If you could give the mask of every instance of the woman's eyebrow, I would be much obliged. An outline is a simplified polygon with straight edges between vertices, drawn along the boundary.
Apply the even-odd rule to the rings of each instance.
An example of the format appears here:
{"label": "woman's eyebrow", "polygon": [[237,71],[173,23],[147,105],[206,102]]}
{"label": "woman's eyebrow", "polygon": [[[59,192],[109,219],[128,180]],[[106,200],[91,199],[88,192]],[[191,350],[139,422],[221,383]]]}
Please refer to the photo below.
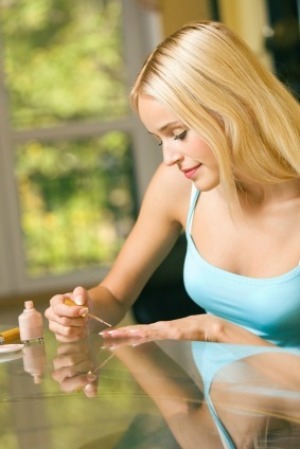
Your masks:
{"label": "woman's eyebrow", "polygon": [[170,122],[164,125],[157,130],[160,132],[161,132],[170,127],[174,125],[180,125],[180,123],[177,119],[176,121]]}
{"label": "woman's eyebrow", "polygon": [[[166,123],[166,124],[162,126],[158,129],[157,130],[158,132],[162,132],[166,130],[168,128],[175,125],[182,126],[181,122],[177,121],[173,121],[173,122]],[[154,135],[156,134],[154,132],[148,131],[149,134]]]}

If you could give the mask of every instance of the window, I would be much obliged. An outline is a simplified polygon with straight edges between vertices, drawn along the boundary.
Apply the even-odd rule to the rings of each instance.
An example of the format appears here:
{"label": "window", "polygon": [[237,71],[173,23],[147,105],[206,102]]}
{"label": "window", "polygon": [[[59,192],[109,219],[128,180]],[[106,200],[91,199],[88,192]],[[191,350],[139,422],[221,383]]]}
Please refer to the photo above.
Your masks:
{"label": "window", "polygon": [[0,149],[0,240],[1,244],[0,295],[46,289],[77,283],[99,281],[116,255],[133,224],[141,196],[160,158],[159,154],[152,150],[150,140],[129,108],[128,95],[130,85],[159,31],[158,19],[153,12],[145,11],[137,0],[26,0],[15,2],[0,1],[0,28],[3,68],[0,83],[1,134]]}

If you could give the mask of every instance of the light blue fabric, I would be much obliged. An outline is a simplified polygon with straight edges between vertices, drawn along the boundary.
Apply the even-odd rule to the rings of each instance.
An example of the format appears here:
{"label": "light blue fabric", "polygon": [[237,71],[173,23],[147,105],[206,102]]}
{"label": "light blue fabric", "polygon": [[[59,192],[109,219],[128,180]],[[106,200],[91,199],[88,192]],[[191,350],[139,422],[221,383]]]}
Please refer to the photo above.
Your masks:
{"label": "light blue fabric", "polygon": [[[245,392],[255,392],[264,395],[271,394],[273,397],[275,392],[283,398],[290,394],[290,391],[271,389],[271,393],[267,388],[261,388],[260,383],[252,380],[250,372],[249,380],[246,373],[247,367],[247,358],[261,354],[274,353],[288,353],[300,357],[300,349],[263,346],[255,346],[239,345],[194,341],[192,344],[192,352],[195,364],[200,374],[203,384],[205,398],[210,412],[220,436],[225,449],[237,449],[230,435],[218,415],[210,396],[210,391],[213,381],[217,375],[218,381],[227,383],[230,388],[234,385],[235,389],[239,389]],[[235,365],[234,370],[223,370],[230,365]],[[295,399],[296,392],[292,392],[293,399]]]}
{"label": "light blue fabric", "polygon": [[190,297],[200,306],[210,313],[230,321],[247,329],[259,336],[279,346],[300,348],[300,265],[285,274],[270,278],[252,278],[228,272],[211,265],[201,257],[195,246],[190,232],[196,203],[199,196],[199,191],[193,189],[192,198],[188,215],[186,232],[187,242],[187,249],[184,267],[184,279],[185,287]]}
{"label": "light blue fabric", "polygon": [[222,373],[222,368],[237,361],[257,354],[284,351],[290,352],[300,356],[300,265],[282,275],[271,278],[252,278],[231,273],[218,268],[210,264],[200,256],[196,248],[191,235],[191,230],[194,212],[200,192],[193,187],[186,228],[187,248],[184,267],[184,279],[185,287],[190,297],[210,314],[218,316],[226,320],[243,327],[277,346],[273,347],[250,346],[200,342],[192,342],[193,358],[203,380],[205,398],[225,448],[230,449],[236,449],[233,441],[218,416],[215,409],[210,396],[211,385],[216,375]]}

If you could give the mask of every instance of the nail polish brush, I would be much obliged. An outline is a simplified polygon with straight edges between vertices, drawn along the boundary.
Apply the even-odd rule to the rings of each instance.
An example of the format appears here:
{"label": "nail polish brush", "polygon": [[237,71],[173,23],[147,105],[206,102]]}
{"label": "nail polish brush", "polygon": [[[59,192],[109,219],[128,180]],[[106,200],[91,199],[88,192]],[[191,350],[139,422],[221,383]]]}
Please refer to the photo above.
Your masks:
{"label": "nail polish brush", "polygon": [[[107,327],[111,327],[113,326],[99,317],[88,311],[88,312],[84,315],[99,322],[107,326]],[[74,302],[74,301],[69,298],[66,298],[64,303],[70,306],[79,305]]]}

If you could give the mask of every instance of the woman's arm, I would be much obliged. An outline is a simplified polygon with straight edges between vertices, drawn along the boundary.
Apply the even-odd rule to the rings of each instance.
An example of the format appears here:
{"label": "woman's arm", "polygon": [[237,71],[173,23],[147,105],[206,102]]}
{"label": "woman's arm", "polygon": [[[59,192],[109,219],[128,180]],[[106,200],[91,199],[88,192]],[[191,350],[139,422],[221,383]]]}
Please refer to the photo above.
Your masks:
{"label": "woman's arm", "polygon": [[158,340],[167,339],[180,340],[203,341],[238,344],[265,346],[274,346],[273,344],[261,338],[249,331],[239,326],[222,319],[216,316],[207,314],[195,315],[175,320],[167,321],[161,321],[147,325],[133,325],[110,330],[105,330],[100,334],[106,338],[127,338],[131,337],[140,338],[144,340]]}
{"label": "woman's arm", "polygon": [[[186,216],[191,187],[190,182],[183,177],[176,167],[168,167],[161,165],[155,174],[146,192],[138,219],[108,275],[96,286],[87,291],[81,287],[77,287],[71,293],[55,295],[50,302],[50,306],[44,314],[49,321],[49,328],[55,333],[58,340],[64,342],[84,338],[87,331],[87,320],[86,316],[87,309],[113,324],[118,323],[134,302],[154,271],[168,254],[181,233]],[[70,297],[78,306],[71,307],[64,304],[66,297]]]}

